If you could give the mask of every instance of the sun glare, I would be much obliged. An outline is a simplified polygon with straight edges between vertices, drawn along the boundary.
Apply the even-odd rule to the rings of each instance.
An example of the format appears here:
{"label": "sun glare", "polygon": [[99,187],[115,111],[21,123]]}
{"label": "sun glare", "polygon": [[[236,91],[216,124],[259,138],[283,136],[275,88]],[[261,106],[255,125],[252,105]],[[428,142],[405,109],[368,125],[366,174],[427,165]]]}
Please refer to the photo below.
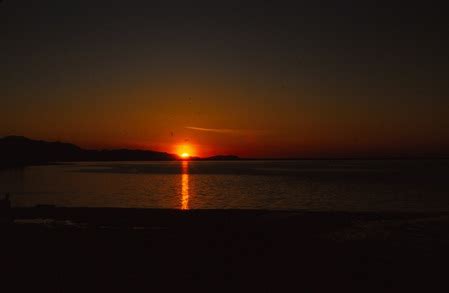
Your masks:
{"label": "sun glare", "polygon": [[196,152],[195,151],[193,147],[189,144],[184,144],[176,146],[175,153],[182,159],[188,159],[195,155]]}

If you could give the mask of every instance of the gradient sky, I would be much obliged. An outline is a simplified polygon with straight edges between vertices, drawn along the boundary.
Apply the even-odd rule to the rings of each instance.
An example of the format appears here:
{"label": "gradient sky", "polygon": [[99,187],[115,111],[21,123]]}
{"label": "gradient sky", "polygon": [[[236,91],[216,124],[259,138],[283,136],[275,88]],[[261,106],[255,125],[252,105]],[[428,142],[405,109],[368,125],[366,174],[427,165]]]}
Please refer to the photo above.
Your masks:
{"label": "gradient sky", "polygon": [[197,155],[234,154],[246,157],[324,157],[420,155],[449,155],[449,48],[446,10],[427,1],[417,4],[395,5],[394,1],[296,1],[292,3],[279,1],[118,1],[4,0],[0,4],[0,135],[24,135],[32,138],[67,141],[89,148],[131,147],[173,152],[183,143],[190,144]]}

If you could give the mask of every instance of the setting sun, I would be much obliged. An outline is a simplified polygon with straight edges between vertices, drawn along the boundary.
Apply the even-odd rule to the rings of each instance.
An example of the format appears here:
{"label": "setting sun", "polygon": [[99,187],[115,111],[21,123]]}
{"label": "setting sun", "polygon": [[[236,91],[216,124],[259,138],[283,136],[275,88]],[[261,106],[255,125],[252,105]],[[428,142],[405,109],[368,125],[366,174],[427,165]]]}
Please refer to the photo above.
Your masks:
{"label": "setting sun", "polygon": [[196,154],[195,149],[189,144],[184,144],[176,146],[176,154],[182,159],[188,159],[192,156],[195,156]]}

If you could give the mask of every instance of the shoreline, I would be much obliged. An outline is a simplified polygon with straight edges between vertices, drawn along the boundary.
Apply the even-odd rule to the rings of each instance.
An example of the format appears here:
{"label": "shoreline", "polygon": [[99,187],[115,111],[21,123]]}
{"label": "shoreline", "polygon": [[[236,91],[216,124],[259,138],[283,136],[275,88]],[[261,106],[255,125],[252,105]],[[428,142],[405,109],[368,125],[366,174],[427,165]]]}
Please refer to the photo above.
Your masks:
{"label": "shoreline", "polygon": [[228,220],[231,216],[235,221],[248,220],[256,221],[260,219],[275,221],[286,218],[290,221],[295,218],[307,217],[316,218],[342,219],[353,220],[383,220],[402,219],[425,218],[443,216],[449,216],[449,211],[422,212],[416,211],[325,211],[303,210],[277,210],[255,209],[191,209],[187,210],[177,209],[155,208],[132,208],[110,207],[63,207],[51,205],[39,205],[32,207],[11,207],[11,213],[15,219],[46,219],[80,221],[88,222],[90,221],[129,224],[137,223],[151,225],[152,221],[157,219],[168,220],[204,220],[213,219],[217,221],[224,220]]}
{"label": "shoreline", "polygon": [[122,292],[142,289],[169,292],[183,290],[203,292],[285,292],[289,291],[319,292],[341,290],[348,292],[399,292],[421,290],[434,291],[449,287],[444,267],[449,261],[449,213],[377,213],[235,210],[185,210],[105,208],[69,208],[42,206],[29,208],[12,208],[11,212],[16,218],[14,223],[0,226],[2,237],[0,248],[4,253],[0,273],[22,291],[31,290],[36,283],[47,292]]}
{"label": "shoreline", "polygon": [[444,156],[436,157],[431,156],[415,157],[411,156],[411,157],[340,157],[319,158],[321,157],[313,158],[250,158],[226,159],[193,158],[188,160],[182,159],[170,159],[164,160],[160,159],[146,160],[77,160],[45,161],[23,162],[16,162],[5,164],[0,164],[0,170],[4,170],[37,166],[67,165],[71,164],[84,163],[134,163],[142,162],[140,163],[151,162],[181,162],[185,161],[194,162],[228,162],[263,161],[440,161],[449,162],[449,157]]}

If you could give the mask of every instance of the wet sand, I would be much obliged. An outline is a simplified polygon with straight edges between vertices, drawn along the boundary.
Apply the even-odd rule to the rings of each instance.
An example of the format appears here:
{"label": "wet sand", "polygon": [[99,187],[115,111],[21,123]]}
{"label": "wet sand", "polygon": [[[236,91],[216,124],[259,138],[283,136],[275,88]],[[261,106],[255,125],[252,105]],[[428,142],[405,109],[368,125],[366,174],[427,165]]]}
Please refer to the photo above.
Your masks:
{"label": "wet sand", "polygon": [[203,292],[321,292],[327,291],[366,292],[395,292],[418,291],[434,292],[449,289],[446,273],[449,257],[449,213],[422,214],[418,213],[364,213],[240,210],[168,210],[89,208],[61,208],[43,206],[32,208],[13,208],[14,223],[1,225],[1,249],[2,257],[1,272],[3,287],[13,285],[17,291],[72,292],[134,292],[138,291],[171,292],[181,290]]}

